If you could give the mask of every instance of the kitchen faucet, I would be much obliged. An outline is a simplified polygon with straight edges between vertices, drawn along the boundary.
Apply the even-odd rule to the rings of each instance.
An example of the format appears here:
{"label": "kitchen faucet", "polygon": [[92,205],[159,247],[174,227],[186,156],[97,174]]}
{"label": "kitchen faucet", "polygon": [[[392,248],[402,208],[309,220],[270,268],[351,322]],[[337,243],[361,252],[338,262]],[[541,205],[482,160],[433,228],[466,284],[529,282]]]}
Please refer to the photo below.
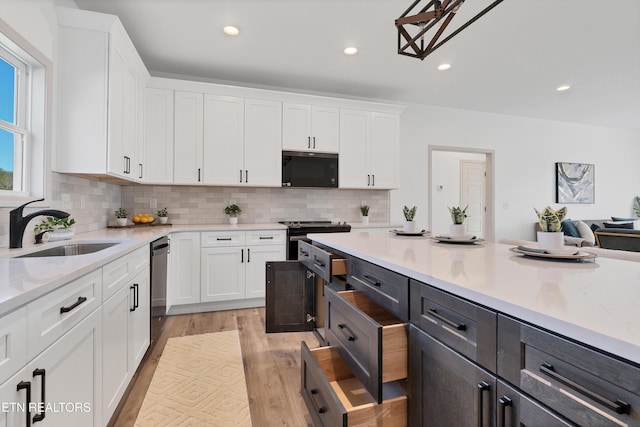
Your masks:
{"label": "kitchen faucet", "polygon": [[48,209],[37,211],[25,216],[22,215],[24,207],[31,203],[43,201],[45,199],[40,199],[28,202],[10,211],[10,241],[9,248],[22,248],[23,236],[27,225],[31,220],[37,216],[52,216],[60,219],[69,217],[69,213],[60,210]]}

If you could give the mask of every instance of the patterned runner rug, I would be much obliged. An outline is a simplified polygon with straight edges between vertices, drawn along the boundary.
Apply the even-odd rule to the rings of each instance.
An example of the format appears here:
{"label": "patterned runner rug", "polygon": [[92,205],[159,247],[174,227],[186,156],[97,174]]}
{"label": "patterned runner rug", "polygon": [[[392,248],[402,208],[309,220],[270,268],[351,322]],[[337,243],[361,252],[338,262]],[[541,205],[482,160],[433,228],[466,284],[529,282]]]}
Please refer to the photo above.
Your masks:
{"label": "patterned runner rug", "polygon": [[171,338],[167,342],[137,418],[135,425],[140,427],[235,426],[251,427],[251,421],[238,330]]}

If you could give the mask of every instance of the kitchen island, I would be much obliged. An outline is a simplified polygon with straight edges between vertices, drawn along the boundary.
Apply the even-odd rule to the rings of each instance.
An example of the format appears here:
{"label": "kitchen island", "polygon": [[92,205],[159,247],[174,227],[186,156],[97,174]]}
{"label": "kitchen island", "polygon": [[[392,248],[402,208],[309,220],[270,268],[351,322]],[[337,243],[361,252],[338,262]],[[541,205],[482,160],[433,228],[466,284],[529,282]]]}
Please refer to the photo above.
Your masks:
{"label": "kitchen island", "polygon": [[308,235],[313,241],[372,263],[513,317],[559,334],[640,365],[640,317],[636,314],[640,296],[640,267],[637,263],[600,257],[591,262],[570,262],[527,258],[509,251],[510,245],[487,242],[469,245],[439,243],[427,237],[395,236],[385,232]]}
{"label": "kitchen island", "polygon": [[[640,319],[637,315],[637,302],[640,298],[640,270],[635,262],[600,257],[582,261],[524,257],[509,250],[511,246],[482,241],[469,244],[442,243],[427,236],[399,236],[386,232],[308,235],[318,249],[347,260],[346,291],[337,295],[325,286],[328,301],[325,305],[326,328],[336,332],[329,334],[328,345],[336,348],[358,378],[366,385],[367,373],[361,373],[356,344],[372,338],[359,328],[358,300],[369,298],[397,318],[393,323],[406,322],[406,395],[408,399],[406,424],[412,426],[465,425],[590,426],[621,425],[640,426]],[[382,414],[395,400],[377,399]],[[335,308],[346,305],[339,298],[351,299],[352,311]],[[391,421],[405,426],[404,414],[399,414]],[[384,379],[386,366],[375,364]],[[313,361],[303,350],[303,359],[313,366]],[[308,403],[310,413],[314,412],[313,404]],[[383,345],[379,354],[388,352]]]}

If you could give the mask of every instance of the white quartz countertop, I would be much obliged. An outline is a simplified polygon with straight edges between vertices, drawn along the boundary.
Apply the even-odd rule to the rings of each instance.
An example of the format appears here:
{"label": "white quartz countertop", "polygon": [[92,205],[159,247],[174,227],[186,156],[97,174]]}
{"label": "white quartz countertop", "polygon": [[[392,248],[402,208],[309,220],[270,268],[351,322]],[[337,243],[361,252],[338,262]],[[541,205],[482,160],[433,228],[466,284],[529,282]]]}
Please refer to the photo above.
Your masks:
{"label": "white quartz countertop", "polygon": [[[0,248],[0,315],[7,313],[45,294],[110,262],[163,236],[176,232],[281,230],[286,231],[287,227],[281,224],[268,223],[266,224],[242,224],[236,225],[222,224],[200,225],[146,226],[139,226],[127,228],[108,228],[86,233],[76,234],[72,240],[45,243],[40,245],[24,244],[22,249]],[[111,240],[119,244],[98,252],[84,255],[36,258],[15,258],[17,256],[55,246],[81,242],[110,242]]]}
{"label": "white quartz countertop", "polygon": [[439,243],[427,237],[396,236],[388,232],[310,234],[313,241],[378,265],[519,319],[549,330],[636,363],[640,365],[640,317],[637,312],[640,301],[640,265],[636,262],[598,257],[595,261],[582,263],[530,258],[510,252],[509,245],[486,242],[474,245],[466,245]]}

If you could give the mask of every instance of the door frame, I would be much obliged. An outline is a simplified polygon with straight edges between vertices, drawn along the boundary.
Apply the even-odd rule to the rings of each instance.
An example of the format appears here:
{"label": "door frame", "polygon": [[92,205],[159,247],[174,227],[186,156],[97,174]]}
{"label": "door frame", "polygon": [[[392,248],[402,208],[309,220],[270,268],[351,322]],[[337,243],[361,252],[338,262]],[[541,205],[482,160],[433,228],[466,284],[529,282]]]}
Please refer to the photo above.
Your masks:
{"label": "door frame", "polygon": [[[486,154],[485,156],[485,161],[481,161],[464,159],[460,160],[459,164],[460,170],[460,205],[462,208],[463,202],[462,204],[464,189],[464,171],[465,165],[484,165],[485,175],[484,182],[486,182]],[[484,212],[481,219],[481,235],[484,239],[486,227],[486,211],[487,209],[486,194],[483,194],[483,204]],[[466,232],[468,232],[468,227],[465,227]],[[486,193],[486,187],[482,190]]]}
{"label": "door frame", "polygon": [[494,163],[495,151],[491,149],[449,146],[429,145],[428,150],[428,190],[428,203],[430,215],[428,221],[429,230],[433,229],[432,219],[433,217],[433,180],[432,171],[433,151],[446,152],[451,152],[481,154],[485,154],[486,160],[486,170],[487,174],[485,182],[485,194],[486,208],[484,238],[489,241],[495,241],[495,194]]}

